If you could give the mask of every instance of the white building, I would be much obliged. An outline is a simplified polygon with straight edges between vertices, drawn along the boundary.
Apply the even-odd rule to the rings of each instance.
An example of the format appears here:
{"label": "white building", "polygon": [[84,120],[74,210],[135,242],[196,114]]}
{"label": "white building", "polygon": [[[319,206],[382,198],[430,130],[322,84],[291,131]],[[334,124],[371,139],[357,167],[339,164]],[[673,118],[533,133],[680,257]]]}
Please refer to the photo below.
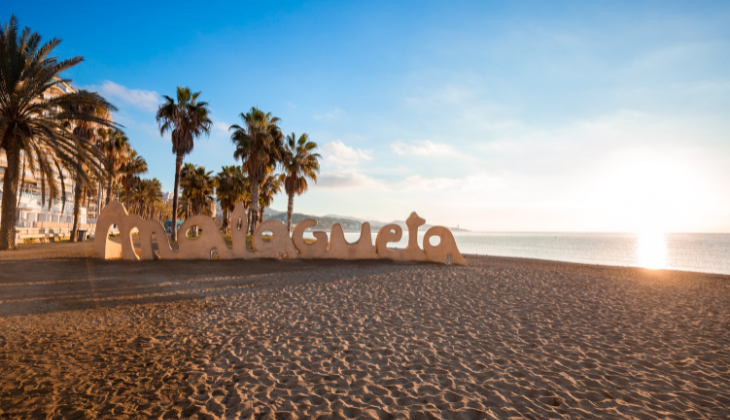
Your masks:
{"label": "white building", "polygon": [[171,205],[173,204],[174,196],[175,195],[171,192],[163,192],[163,200],[167,202]]}

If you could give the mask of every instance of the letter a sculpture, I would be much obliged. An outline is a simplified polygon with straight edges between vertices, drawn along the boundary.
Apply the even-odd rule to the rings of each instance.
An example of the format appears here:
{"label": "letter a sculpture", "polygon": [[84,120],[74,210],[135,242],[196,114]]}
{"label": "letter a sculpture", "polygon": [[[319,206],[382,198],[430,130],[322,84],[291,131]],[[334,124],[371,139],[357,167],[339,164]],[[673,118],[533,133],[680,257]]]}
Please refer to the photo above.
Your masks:
{"label": "letter a sculpture", "polygon": [[[163,259],[209,259],[216,254],[221,259],[241,259],[264,258],[289,259],[389,259],[399,261],[428,261],[449,264],[467,265],[466,261],[457,248],[453,235],[447,228],[438,226],[429,228],[423,239],[423,250],[417,245],[418,227],[426,223],[414,211],[406,221],[408,229],[408,246],[401,250],[387,248],[387,243],[400,241],[403,234],[401,226],[392,223],[381,228],[373,245],[369,223],[362,223],[360,239],[354,243],[346,242],[341,225],[335,224],[332,228],[328,239],[326,232],[314,232],[316,241],[310,245],[303,240],[304,229],[317,225],[317,220],[306,219],[295,225],[291,239],[283,222],[269,219],[258,226],[253,237],[253,251],[246,250],[246,234],[248,230],[248,220],[241,202],[236,205],[231,217],[233,247],[229,249],[217,225],[210,217],[199,215],[189,218],[181,225],[177,253],[171,249],[163,224],[156,220],[145,220],[137,215],[129,215],[123,205],[117,201],[112,201],[103,210],[97,222],[96,233],[93,245],[94,256],[103,259],[144,260]],[[135,252],[132,240],[132,230],[137,228],[141,245],[139,253]],[[113,225],[118,227],[120,242],[108,239],[108,232]],[[203,230],[200,236],[192,240],[186,234],[193,226]],[[430,240],[434,236],[440,237],[439,245],[431,245]],[[265,232],[271,232],[272,236],[267,241],[261,236]],[[153,251],[153,234],[157,244],[157,251]]]}

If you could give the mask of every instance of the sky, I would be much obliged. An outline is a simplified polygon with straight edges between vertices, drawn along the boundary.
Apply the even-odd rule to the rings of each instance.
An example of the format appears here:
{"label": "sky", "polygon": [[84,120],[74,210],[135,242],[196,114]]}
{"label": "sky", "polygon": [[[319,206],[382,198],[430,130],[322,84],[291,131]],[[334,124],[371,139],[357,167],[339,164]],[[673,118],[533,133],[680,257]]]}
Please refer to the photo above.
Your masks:
{"label": "sky", "polygon": [[[480,231],[730,232],[730,3],[694,1],[522,2],[226,2],[97,2],[66,4],[1,0],[0,9],[6,22],[12,14],[47,40],[56,37],[63,41],[55,51],[60,58],[82,55],[86,61],[65,73],[77,87],[98,91],[120,109],[114,116],[150,167],[147,176],[158,178],[167,192],[173,189],[175,160],[168,135],[161,136],[154,115],[163,95],[173,96],[176,86],[189,86],[210,104],[214,126],[209,137],[199,138],[185,160],[218,172],[223,165],[236,164],[228,128],[254,106],[279,117],[284,133],[308,133],[322,154],[320,180],[294,202],[295,212],[318,215],[335,214],[382,221],[403,220],[414,210],[429,223]],[[282,192],[271,207],[285,212],[288,198]]]}

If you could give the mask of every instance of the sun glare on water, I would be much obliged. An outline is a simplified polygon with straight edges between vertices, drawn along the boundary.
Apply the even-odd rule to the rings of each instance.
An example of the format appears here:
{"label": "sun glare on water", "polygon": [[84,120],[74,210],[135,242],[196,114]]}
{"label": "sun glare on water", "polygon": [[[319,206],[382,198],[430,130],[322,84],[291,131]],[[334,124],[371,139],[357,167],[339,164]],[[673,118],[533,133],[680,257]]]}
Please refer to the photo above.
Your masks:
{"label": "sun glare on water", "polygon": [[640,234],[637,244],[637,250],[639,265],[642,267],[650,269],[658,269],[666,267],[667,251],[667,247],[664,235],[660,233],[650,232],[652,233],[644,233]]}

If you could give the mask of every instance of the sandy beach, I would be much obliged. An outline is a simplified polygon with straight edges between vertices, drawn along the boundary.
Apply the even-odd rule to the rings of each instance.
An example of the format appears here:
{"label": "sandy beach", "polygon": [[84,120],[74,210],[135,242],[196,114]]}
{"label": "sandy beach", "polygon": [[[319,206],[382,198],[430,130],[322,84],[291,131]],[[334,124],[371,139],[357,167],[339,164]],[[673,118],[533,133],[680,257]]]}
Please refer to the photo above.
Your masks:
{"label": "sandy beach", "polygon": [[89,259],[90,243],[27,246],[19,251],[0,253],[0,418],[271,418],[479,419],[484,418],[727,418],[730,405],[730,276],[586,265],[522,259],[466,256],[470,267],[376,261],[178,261],[124,262]]}

